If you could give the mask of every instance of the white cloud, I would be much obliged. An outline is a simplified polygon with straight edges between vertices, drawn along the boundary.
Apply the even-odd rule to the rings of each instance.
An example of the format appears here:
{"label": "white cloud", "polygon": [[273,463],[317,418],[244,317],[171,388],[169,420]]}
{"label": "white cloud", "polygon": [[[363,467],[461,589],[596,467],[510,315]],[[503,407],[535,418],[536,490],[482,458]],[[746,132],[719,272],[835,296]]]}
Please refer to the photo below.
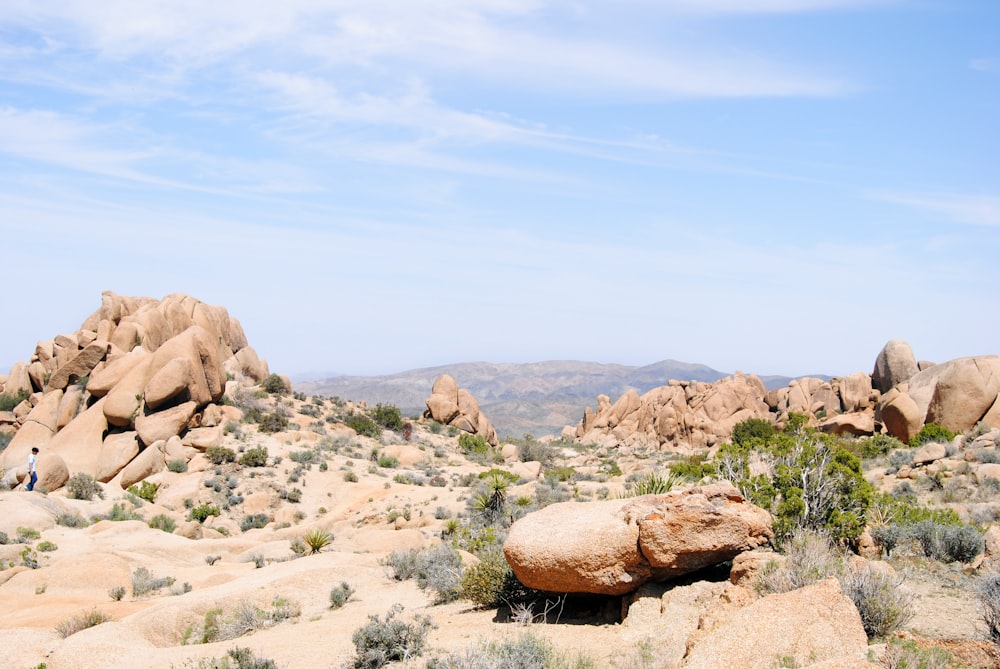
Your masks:
{"label": "white cloud", "polygon": [[969,66],[972,69],[976,71],[988,73],[996,73],[1000,72],[1000,58],[977,58],[970,61]]}
{"label": "white cloud", "polygon": [[977,226],[1000,227],[1000,196],[945,193],[929,194],[882,193],[872,195],[873,199],[899,204],[932,214],[946,222]]}

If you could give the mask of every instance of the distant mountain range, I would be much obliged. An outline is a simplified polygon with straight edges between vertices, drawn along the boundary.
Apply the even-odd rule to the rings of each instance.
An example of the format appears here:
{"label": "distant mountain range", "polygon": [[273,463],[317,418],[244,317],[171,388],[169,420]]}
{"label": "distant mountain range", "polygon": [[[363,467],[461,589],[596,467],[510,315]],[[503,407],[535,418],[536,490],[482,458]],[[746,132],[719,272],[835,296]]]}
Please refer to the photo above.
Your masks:
{"label": "distant mountain range", "polygon": [[[312,395],[337,396],[354,401],[366,401],[370,406],[379,403],[397,405],[405,415],[415,416],[423,411],[433,383],[438,376],[447,373],[473,394],[501,437],[508,436],[559,434],[564,426],[578,424],[587,406],[595,407],[598,395],[607,394],[613,401],[631,388],[641,393],[666,384],[672,379],[714,382],[730,374],[699,364],[686,363],[674,360],[665,360],[644,366],[633,366],[577,361],[549,361],[534,363],[493,363],[481,362],[459,363],[378,376],[335,376],[331,378],[293,383],[295,390]],[[768,388],[787,386],[792,377],[761,376]]]}

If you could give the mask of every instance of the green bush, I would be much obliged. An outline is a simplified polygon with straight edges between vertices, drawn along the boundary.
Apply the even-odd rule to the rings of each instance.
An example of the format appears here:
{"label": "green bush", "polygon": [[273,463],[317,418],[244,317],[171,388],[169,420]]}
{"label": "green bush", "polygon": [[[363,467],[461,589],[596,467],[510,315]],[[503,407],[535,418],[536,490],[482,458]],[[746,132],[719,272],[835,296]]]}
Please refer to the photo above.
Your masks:
{"label": "green bush", "polygon": [[266,514],[252,514],[244,516],[240,525],[242,531],[245,532],[251,529],[257,529],[264,528],[270,521],[270,517]]}
{"label": "green bush", "polygon": [[353,633],[352,640],[356,650],[353,666],[357,669],[376,669],[392,662],[405,661],[422,655],[428,634],[435,626],[428,616],[416,616],[411,624],[396,617],[403,609],[396,604],[386,615],[384,621],[377,615],[370,615],[368,623]]}
{"label": "green bush", "polygon": [[205,451],[205,456],[213,465],[219,465],[236,461],[236,452],[229,448],[219,445],[211,445]]}
{"label": "green bush", "polygon": [[289,393],[290,389],[279,375],[275,374],[271,374],[261,383],[261,387],[268,393],[271,394],[284,395]]}
{"label": "green bush", "polygon": [[919,432],[910,439],[909,443],[911,447],[918,447],[924,444],[933,442],[947,444],[956,436],[956,434],[934,423],[928,423],[923,426]]}
{"label": "green bush", "polygon": [[[449,654],[428,662],[427,669],[585,669],[595,665],[584,656],[578,656],[575,661],[556,651],[548,641],[541,637],[526,632],[518,638],[499,641],[482,642],[462,652]],[[636,663],[614,663],[614,667],[654,667],[653,661]]]}
{"label": "green bush", "polygon": [[333,541],[333,536],[325,531],[316,528],[309,531],[304,535],[303,539],[311,554],[318,554]]}
{"label": "green bush", "polygon": [[71,499],[85,500],[90,501],[96,496],[103,498],[103,492],[100,485],[93,476],[85,473],[77,473],[70,477],[66,483],[66,487],[68,495]]}
{"label": "green bush", "polygon": [[502,462],[502,457],[499,452],[495,449],[480,435],[475,435],[463,432],[459,437],[458,444],[460,448],[467,458],[474,462],[481,464],[486,464]]}
{"label": "green bush", "polygon": [[664,494],[673,489],[678,482],[678,478],[671,471],[664,474],[657,471],[648,471],[629,480],[623,493],[622,497],[633,497],[654,494]]}
{"label": "green bush", "polygon": [[18,405],[30,396],[27,391],[21,390],[19,393],[11,395],[12,394],[0,394],[0,411],[11,411]]}
{"label": "green bush", "polygon": [[466,569],[462,576],[460,585],[462,597],[481,607],[496,607],[504,603],[511,603],[525,599],[527,591],[517,579],[499,548],[495,548],[479,553],[480,562]]}
{"label": "green bush", "polygon": [[359,435],[377,439],[381,436],[382,430],[371,418],[364,414],[351,412],[345,419],[345,424]]}
{"label": "green bush", "polygon": [[675,462],[669,463],[668,467],[671,473],[678,477],[685,479],[692,482],[697,482],[708,476],[713,476],[715,472],[714,467],[710,464],[705,462],[705,454],[696,454],[690,456],[683,460]]}
{"label": "green bush", "polygon": [[984,538],[974,527],[961,525],[942,524],[929,520],[924,520],[910,526],[909,533],[919,544],[926,556],[945,562],[970,562],[984,549]]}
{"label": "green bush", "polygon": [[289,426],[289,422],[288,418],[276,412],[268,412],[259,419],[258,426],[259,431],[266,433],[274,433],[286,430]]}
{"label": "green bush", "polygon": [[218,507],[209,503],[203,503],[190,510],[188,518],[197,522],[202,523],[210,516],[219,516],[221,512]]}
{"label": "green bush", "polygon": [[240,464],[247,467],[263,467],[267,465],[268,451],[266,447],[260,447],[250,448],[245,451],[239,461]]}
{"label": "green bush", "polygon": [[167,462],[167,468],[170,472],[177,473],[182,473],[186,472],[188,468],[188,464],[186,460],[182,459],[175,459]]}
{"label": "green bush", "polygon": [[377,462],[378,466],[384,468],[396,468],[400,466],[400,463],[398,459],[392,456],[386,455],[379,455]]}
{"label": "green bush", "polygon": [[36,549],[41,552],[51,552],[57,550],[58,546],[54,543],[50,541],[42,541],[37,544]]}
{"label": "green bush", "polygon": [[174,519],[164,514],[158,514],[149,519],[148,526],[153,529],[157,529],[169,533],[173,533],[176,528],[176,523]]}
{"label": "green bush", "polygon": [[755,446],[761,446],[769,442],[776,432],[774,425],[768,420],[754,418],[750,418],[736,424],[733,428],[731,435],[732,442],[737,445],[746,447]]}
{"label": "green bush", "polygon": [[130,485],[126,491],[150,503],[154,502],[157,493],[160,486],[158,484],[143,480],[137,485]]}
{"label": "green bush", "polygon": [[384,428],[389,430],[398,431],[402,429],[404,421],[401,412],[396,406],[389,404],[384,405],[379,402],[374,409],[372,415],[374,422]]}

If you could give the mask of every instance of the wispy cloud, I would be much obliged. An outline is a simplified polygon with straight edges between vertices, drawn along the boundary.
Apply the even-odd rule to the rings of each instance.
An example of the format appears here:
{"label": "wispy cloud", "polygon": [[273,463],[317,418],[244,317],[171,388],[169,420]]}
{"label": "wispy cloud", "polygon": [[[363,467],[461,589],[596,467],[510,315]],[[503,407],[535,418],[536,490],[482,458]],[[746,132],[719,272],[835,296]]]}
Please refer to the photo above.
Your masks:
{"label": "wispy cloud", "polygon": [[968,63],[970,68],[976,71],[990,73],[1000,73],[1000,58],[977,58],[972,60]]}
{"label": "wispy cloud", "polygon": [[1000,196],[945,193],[931,194],[881,193],[872,195],[873,199],[902,205],[934,215],[943,222],[977,226],[1000,227]]}

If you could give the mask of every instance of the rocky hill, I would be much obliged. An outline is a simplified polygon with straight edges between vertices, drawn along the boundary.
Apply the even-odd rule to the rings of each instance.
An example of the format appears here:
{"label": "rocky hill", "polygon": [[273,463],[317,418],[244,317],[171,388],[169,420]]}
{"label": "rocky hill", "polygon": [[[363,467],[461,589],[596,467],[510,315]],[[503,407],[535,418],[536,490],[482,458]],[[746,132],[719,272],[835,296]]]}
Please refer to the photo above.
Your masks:
{"label": "rocky hill", "polygon": [[[343,397],[374,404],[381,402],[395,405],[408,415],[415,415],[421,412],[434,380],[443,374],[455,378],[477,398],[501,437],[511,436],[559,434],[563,427],[578,422],[586,406],[601,394],[616,397],[631,390],[642,394],[673,379],[710,382],[724,378],[727,374],[703,365],[664,360],[650,365],[633,366],[576,361],[550,361],[525,364],[473,362],[418,369],[382,376],[338,376],[320,380],[298,382],[294,384],[295,390],[308,394]],[[768,376],[763,378],[768,388],[783,387],[791,380],[786,377]]]}
{"label": "rocky hill", "polygon": [[[438,378],[417,419],[343,398],[292,393],[286,379],[270,374],[226,311],[177,294],[160,300],[109,295],[78,331],[42,341],[28,360],[0,379],[5,472],[0,481],[0,642],[14,669],[219,669],[315,667],[642,667],[646,669],[1000,667],[1000,657],[978,595],[993,582],[1000,614],[1000,430],[994,421],[999,377],[992,357],[918,365],[900,342],[886,346],[873,373],[836,379],[803,379],[774,391],[750,374],[713,382],[675,382],[605,401],[563,439],[498,441],[464,379]],[[843,448],[825,472],[862,489],[860,521],[840,544],[803,530],[778,545],[779,518],[795,512],[795,496],[768,501],[712,456],[750,406],[766,425],[801,422],[786,437],[799,446]],[[795,464],[782,451],[756,451],[745,473],[773,481]],[[881,431],[905,437],[931,417],[960,432],[911,446]],[[25,491],[25,449],[35,443],[41,450],[39,488]],[[860,437],[842,426],[859,424],[869,416],[873,435]]]}

